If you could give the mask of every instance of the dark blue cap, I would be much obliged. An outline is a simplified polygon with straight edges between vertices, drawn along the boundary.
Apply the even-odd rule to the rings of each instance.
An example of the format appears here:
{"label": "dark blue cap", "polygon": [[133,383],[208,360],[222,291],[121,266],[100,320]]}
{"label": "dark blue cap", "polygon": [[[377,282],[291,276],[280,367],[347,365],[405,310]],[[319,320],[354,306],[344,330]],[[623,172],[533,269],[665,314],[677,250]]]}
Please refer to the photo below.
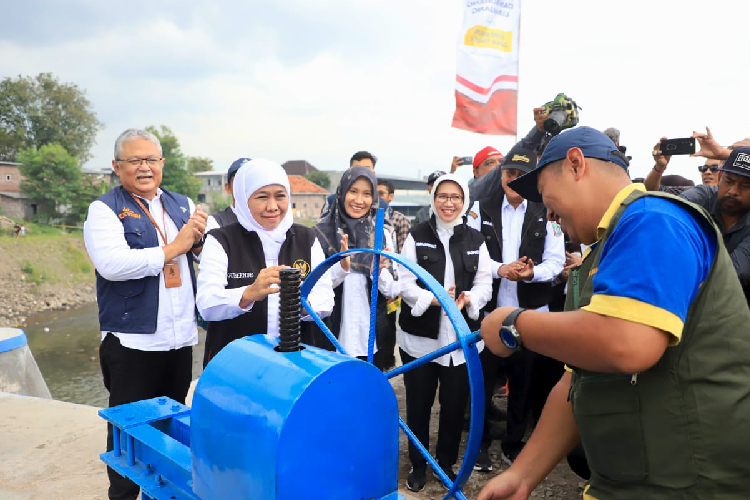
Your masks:
{"label": "dark blue cap", "polygon": [[543,168],[551,163],[564,159],[570,149],[576,147],[580,149],[585,157],[598,159],[612,162],[627,170],[628,163],[611,139],[598,130],[585,126],[581,126],[563,132],[552,138],[543,153],[535,169],[511,182],[507,185],[525,199],[536,202],[542,202],[542,198],[539,193],[537,187],[538,174]]}
{"label": "dark blue cap", "polygon": [[231,181],[232,177],[239,169],[243,165],[252,160],[249,158],[239,158],[232,163],[229,168],[227,174],[227,182]]}
{"label": "dark blue cap", "polygon": [[750,147],[737,147],[732,150],[728,158],[724,163],[720,170],[734,174],[742,175],[746,177],[750,177]]}

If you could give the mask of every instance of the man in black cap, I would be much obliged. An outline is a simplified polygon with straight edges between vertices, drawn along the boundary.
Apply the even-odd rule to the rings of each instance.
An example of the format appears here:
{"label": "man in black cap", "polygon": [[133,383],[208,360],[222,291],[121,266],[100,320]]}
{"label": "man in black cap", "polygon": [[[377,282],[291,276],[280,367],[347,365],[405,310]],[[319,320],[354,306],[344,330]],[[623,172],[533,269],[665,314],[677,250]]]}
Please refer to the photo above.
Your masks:
{"label": "man in black cap", "polygon": [[[417,213],[411,223],[411,227],[414,227],[415,225],[428,220],[430,216],[429,210],[430,206],[428,205],[421,208]],[[433,172],[428,176],[427,181],[427,189],[428,193],[431,193],[435,182],[439,177],[447,173],[441,170],[438,170]]]}
{"label": "man in black cap", "polygon": [[[750,376],[747,368],[750,357],[750,312],[721,234],[705,211],[681,198],[657,192],[646,192],[643,184],[632,184],[626,170],[627,162],[608,137],[591,127],[579,127],[552,138],[535,169],[509,185],[526,199],[545,202],[550,218],[557,220],[572,239],[590,246],[580,267],[571,271],[565,312],[542,312],[510,307],[499,307],[482,322],[482,337],[490,351],[505,358],[522,348],[556,358],[570,367],[551,392],[535,431],[511,467],[486,485],[477,500],[524,499],[580,440],[583,445],[592,475],[583,499],[624,500],[690,498],[734,499],[744,497],[750,486],[750,463],[746,459],[750,430]],[[740,200],[725,200],[726,206],[739,207]]]}
{"label": "man in black cap", "polygon": [[220,211],[211,214],[208,219],[206,229],[206,234],[212,229],[225,226],[238,221],[234,210],[235,202],[233,194],[233,183],[234,177],[240,167],[251,160],[250,158],[239,158],[232,163],[228,169],[226,182],[224,186],[225,192],[232,197],[231,205]]}
{"label": "man in black cap", "polygon": [[[546,209],[543,204],[526,200],[508,185],[511,181],[533,170],[537,163],[536,151],[515,145],[500,164],[502,189],[475,203],[467,215],[468,225],[484,234],[492,262],[493,274],[493,296],[485,308],[485,313],[489,313],[497,307],[512,306],[547,311],[552,292],[552,281],[562,272],[565,262],[564,239],[559,225],[547,220]],[[505,361],[505,370],[508,381],[508,401],[507,434],[502,441],[502,457],[507,462],[512,462],[523,446],[531,400],[531,389],[537,358],[533,352],[515,353]],[[484,373],[486,406],[490,405],[497,373],[501,366],[501,359],[486,350],[481,353]],[[489,434],[485,431],[485,438],[474,469],[484,472],[493,470],[488,451],[490,446]]]}
{"label": "man in black cap", "polygon": [[[694,137],[698,139],[701,149],[697,155],[709,157],[706,163],[724,161],[723,165],[718,171],[718,180],[716,185],[700,185],[683,191],[680,196],[701,206],[709,212],[722,233],[723,241],[732,260],[747,300],[750,307],[750,147],[740,146],[730,150],[719,145],[708,129],[706,134],[695,133]],[[665,170],[670,158],[656,148],[653,153],[656,164],[654,169],[659,175]]]}

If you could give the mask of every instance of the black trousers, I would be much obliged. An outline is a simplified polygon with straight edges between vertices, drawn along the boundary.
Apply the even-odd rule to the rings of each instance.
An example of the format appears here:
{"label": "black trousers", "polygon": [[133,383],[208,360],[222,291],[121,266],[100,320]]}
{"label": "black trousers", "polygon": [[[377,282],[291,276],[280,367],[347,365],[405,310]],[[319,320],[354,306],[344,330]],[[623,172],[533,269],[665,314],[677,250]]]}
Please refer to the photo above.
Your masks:
{"label": "black trousers", "polygon": [[[528,425],[528,416],[531,409],[531,393],[534,365],[536,358],[536,354],[527,350],[519,351],[504,359],[494,355],[489,349],[485,348],[480,355],[485,379],[485,406],[489,408],[494,388],[494,381],[500,367],[504,366],[508,382],[507,435],[502,442],[502,449],[519,450]],[[490,441],[486,434],[483,439],[483,446],[489,446]],[[485,430],[489,428],[485,417]]]}
{"label": "black trousers", "polygon": [[[156,397],[166,396],[184,404],[192,377],[192,347],[187,347],[169,351],[142,351],[123,347],[118,338],[111,334],[107,334],[100,347],[100,362],[104,384],[109,393],[109,407]],[[108,467],[107,471],[110,483],[109,492],[109,500],[136,500],[140,490],[137,485]],[[108,424],[106,451],[113,451],[113,435],[112,426]]]}
{"label": "black trousers", "polygon": [[[439,392],[438,396],[440,407],[436,457],[441,466],[452,466],[457,461],[463,425],[464,409],[469,397],[468,374],[466,364],[444,367],[432,361],[403,374],[406,391],[406,402],[407,424],[424,446],[429,449],[429,429],[431,410],[439,384]],[[409,441],[409,458],[414,468],[426,466],[426,460],[414,445]],[[399,348],[401,359],[404,364],[416,359]]]}

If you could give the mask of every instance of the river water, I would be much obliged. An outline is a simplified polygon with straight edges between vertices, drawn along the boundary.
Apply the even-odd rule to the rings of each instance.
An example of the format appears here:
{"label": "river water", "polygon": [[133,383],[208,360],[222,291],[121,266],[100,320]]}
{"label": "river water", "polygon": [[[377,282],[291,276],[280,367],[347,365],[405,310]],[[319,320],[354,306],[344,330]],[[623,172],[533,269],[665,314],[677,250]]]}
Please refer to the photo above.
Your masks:
{"label": "river water", "polygon": [[[108,393],[103,385],[99,361],[99,348],[101,337],[99,329],[97,304],[93,303],[78,308],[65,311],[46,311],[27,318],[27,326],[23,328],[28,339],[29,346],[54,399],[76,403],[103,407],[107,407]],[[193,374],[194,378],[200,373],[205,332],[199,329],[201,342],[193,351]]]}

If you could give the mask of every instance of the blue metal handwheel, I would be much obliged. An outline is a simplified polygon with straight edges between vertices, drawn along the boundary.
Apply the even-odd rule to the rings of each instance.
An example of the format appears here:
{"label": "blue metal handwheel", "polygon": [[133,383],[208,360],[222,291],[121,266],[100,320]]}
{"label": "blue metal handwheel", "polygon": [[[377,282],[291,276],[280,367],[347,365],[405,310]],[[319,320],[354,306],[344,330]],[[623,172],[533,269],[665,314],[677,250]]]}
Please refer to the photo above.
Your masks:
{"label": "blue metal handwheel", "polygon": [[339,352],[347,354],[331,331],[314,311],[307,299],[316,282],[334,265],[345,257],[358,253],[370,253],[375,254],[372,280],[370,332],[368,346],[368,361],[372,364],[375,340],[375,320],[381,255],[402,265],[414,274],[435,296],[446,313],[457,334],[457,341],[411,362],[388,371],[385,375],[388,379],[395,377],[458,349],[462,349],[465,358],[469,381],[471,415],[466,451],[455,482],[451,481],[426,448],[416,437],[403,420],[399,417],[399,426],[419,450],[449,490],[444,499],[468,500],[461,489],[470,476],[480,448],[484,421],[484,385],[480,359],[476,344],[480,339],[479,332],[471,332],[466,322],[452,299],[441,284],[427,272],[412,261],[405,259],[398,254],[382,250],[384,212],[380,209],[377,216],[375,245],[373,249],[352,249],[333,255],[318,266],[308,275],[301,287],[302,305]]}

